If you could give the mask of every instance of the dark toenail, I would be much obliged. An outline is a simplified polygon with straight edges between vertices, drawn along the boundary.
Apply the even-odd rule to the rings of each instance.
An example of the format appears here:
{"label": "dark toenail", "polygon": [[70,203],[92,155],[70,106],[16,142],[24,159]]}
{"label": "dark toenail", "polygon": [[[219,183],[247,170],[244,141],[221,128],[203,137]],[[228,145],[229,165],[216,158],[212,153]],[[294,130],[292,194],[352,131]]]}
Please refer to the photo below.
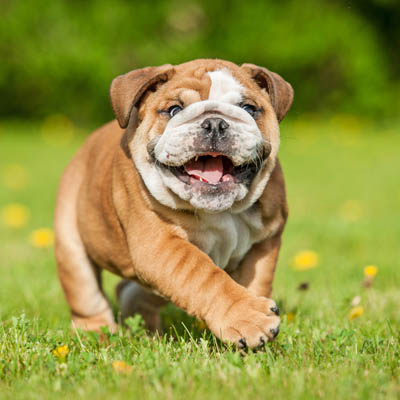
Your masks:
{"label": "dark toenail", "polygon": [[239,345],[240,343],[239,347],[242,348],[246,348],[247,346],[246,340],[245,338],[241,338],[239,341]]}
{"label": "dark toenail", "polygon": [[259,347],[262,348],[260,347],[264,347],[265,343],[265,341],[263,337],[260,337],[260,343]]}
{"label": "dark toenail", "polygon": [[269,309],[274,313],[279,316],[280,315],[280,311],[278,307],[276,306],[272,307]]}
{"label": "dark toenail", "polygon": [[279,326],[276,328],[270,329],[270,331],[272,334],[274,338],[279,334]]}

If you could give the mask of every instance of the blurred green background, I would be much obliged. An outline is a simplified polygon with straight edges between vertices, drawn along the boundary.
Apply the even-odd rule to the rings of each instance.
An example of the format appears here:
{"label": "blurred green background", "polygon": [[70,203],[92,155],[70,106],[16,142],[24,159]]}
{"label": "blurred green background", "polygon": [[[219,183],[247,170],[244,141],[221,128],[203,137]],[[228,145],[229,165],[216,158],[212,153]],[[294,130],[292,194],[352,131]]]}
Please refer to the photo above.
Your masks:
{"label": "blurred green background", "polygon": [[307,113],[327,115],[335,113],[350,113],[374,119],[394,117],[400,108],[400,3],[396,0],[310,0],[306,2],[291,0],[256,0],[249,2],[234,0],[172,0],[168,1],[104,0],[2,0],[0,10],[0,119],[39,119],[55,113],[62,113],[76,123],[97,124],[113,118],[108,96],[109,84],[115,76],[136,68],[165,63],[179,63],[195,58],[213,57],[227,59],[238,63],[249,62],[265,66],[283,76],[294,86],[296,94],[291,116]]}

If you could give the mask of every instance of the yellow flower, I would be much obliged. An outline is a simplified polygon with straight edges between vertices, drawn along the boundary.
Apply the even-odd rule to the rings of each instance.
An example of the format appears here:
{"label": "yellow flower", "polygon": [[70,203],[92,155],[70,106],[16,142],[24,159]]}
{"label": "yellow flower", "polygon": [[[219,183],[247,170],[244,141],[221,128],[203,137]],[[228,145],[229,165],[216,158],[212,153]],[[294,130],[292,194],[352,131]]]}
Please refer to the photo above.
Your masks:
{"label": "yellow flower", "polygon": [[331,119],[331,123],[336,129],[336,127],[340,128],[341,131],[352,132],[357,132],[357,133],[361,132],[364,126],[364,121],[358,117],[354,115],[348,114],[335,114]]}
{"label": "yellow flower", "polygon": [[20,228],[26,225],[29,219],[30,215],[29,209],[25,205],[14,203],[8,205],[3,208],[2,213],[2,219],[4,224],[9,227],[14,228]]}
{"label": "yellow flower", "polygon": [[294,321],[295,317],[295,313],[291,312],[288,312],[286,315],[287,322],[289,322],[289,323]]}
{"label": "yellow flower", "polygon": [[22,165],[18,164],[8,164],[2,172],[2,179],[5,186],[10,189],[15,190],[19,190],[23,189],[26,185],[28,180],[28,172],[26,168]]}
{"label": "yellow flower", "polygon": [[293,266],[295,270],[303,271],[306,270],[314,268],[318,265],[319,261],[319,257],[317,253],[311,250],[305,250],[298,252],[295,256],[293,260]]}
{"label": "yellow flower", "polygon": [[340,215],[342,219],[348,222],[355,222],[361,219],[365,214],[365,208],[361,202],[357,200],[347,200],[347,201],[343,203],[339,211]]}
{"label": "yellow flower", "polygon": [[376,275],[378,271],[378,268],[376,266],[372,265],[369,265],[364,268],[364,274],[366,278],[374,278]]}
{"label": "yellow flower", "polygon": [[349,317],[350,320],[353,320],[357,318],[361,317],[364,312],[364,308],[361,306],[357,306],[355,307],[354,307],[350,310]]}
{"label": "yellow flower", "polygon": [[65,145],[69,143],[73,137],[75,133],[75,127],[72,121],[66,116],[62,114],[55,114],[47,117],[43,122],[40,128],[43,140],[50,145],[61,146]]}
{"label": "yellow flower", "polygon": [[331,120],[331,125],[333,129],[331,129],[331,135],[333,140],[338,144],[347,146],[354,145],[358,143],[360,139],[362,130],[365,124],[365,122],[359,118],[353,115],[346,115],[342,114],[333,116]]}
{"label": "yellow flower", "polygon": [[64,362],[69,352],[69,350],[67,346],[65,345],[57,347],[55,350],[52,351],[53,355],[57,357],[60,362]]}
{"label": "yellow flower", "polygon": [[49,228],[42,228],[32,231],[30,239],[31,243],[34,247],[41,248],[46,248],[52,246],[54,242],[54,232]]}
{"label": "yellow flower", "polygon": [[125,362],[120,360],[116,360],[112,362],[112,366],[115,372],[127,374],[131,372],[133,368],[133,367],[129,365]]}

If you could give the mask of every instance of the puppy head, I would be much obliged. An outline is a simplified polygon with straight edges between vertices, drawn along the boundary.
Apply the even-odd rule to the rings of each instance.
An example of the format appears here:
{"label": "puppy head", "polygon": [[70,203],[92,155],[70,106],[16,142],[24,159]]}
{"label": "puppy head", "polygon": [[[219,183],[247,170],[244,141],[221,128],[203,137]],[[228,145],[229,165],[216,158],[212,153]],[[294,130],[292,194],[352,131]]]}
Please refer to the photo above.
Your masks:
{"label": "puppy head", "polygon": [[279,123],[284,117],[292,104],[293,92],[291,86],[278,75],[264,68],[249,64],[237,65],[223,60],[195,60],[178,66],[166,65],[141,69],[116,78],[112,83],[110,92],[112,104],[120,126],[126,129],[123,139],[123,147],[133,160],[151,194],[161,203],[173,208],[203,210],[207,212],[220,212],[231,208],[233,212],[239,212],[251,206],[261,195],[275,166],[279,142]]}

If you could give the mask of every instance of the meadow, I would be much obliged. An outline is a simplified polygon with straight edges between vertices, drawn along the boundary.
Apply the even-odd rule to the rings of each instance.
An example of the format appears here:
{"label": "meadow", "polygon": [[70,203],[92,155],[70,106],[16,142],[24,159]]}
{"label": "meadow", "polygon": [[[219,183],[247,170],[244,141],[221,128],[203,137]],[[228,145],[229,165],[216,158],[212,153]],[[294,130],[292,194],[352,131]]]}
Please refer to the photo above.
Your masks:
{"label": "meadow", "polygon": [[[282,122],[280,156],[286,179],[290,212],[275,280],[273,297],[280,306],[282,318],[281,331],[276,341],[257,353],[241,354],[233,348],[222,345],[202,324],[171,305],[163,311],[164,336],[147,336],[138,317],[129,321],[129,329],[123,328],[116,334],[104,332],[102,340],[94,333],[71,334],[69,312],[57,279],[52,243],[53,212],[58,180],[63,169],[89,132],[77,128],[65,117],[55,115],[38,124],[0,122],[0,399],[98,398],[179,399],[262,399],[266,398],[297,399],[400,399],[400,196],[399,173],[400,124],[375,124],[349,115],[338,115],[324,119],[309,115]],[[105,273],[105,286],[118,314],[113,287],[119,279]]]}

